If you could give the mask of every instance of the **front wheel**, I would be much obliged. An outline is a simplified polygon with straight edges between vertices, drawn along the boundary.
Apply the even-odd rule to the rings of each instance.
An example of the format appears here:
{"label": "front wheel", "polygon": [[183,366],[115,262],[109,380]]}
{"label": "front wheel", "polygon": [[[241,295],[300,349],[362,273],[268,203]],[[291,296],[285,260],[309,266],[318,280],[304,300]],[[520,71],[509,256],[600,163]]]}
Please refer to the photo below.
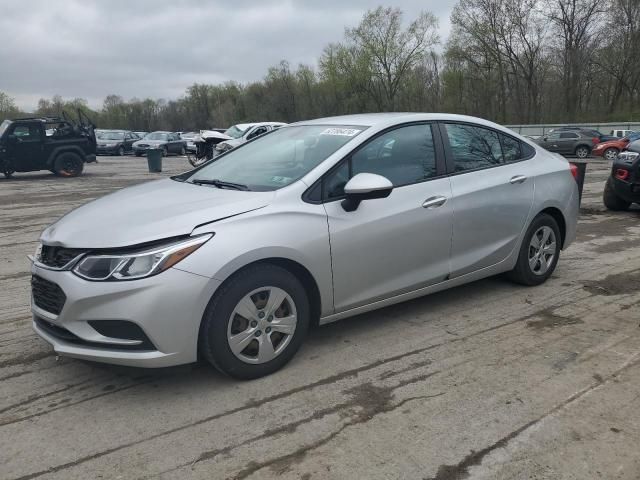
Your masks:
{"label": "front wheel", "polygon": [[630,207],[631,203],[624,200],[617,195],[615,191],[610,177],[606,182],[603,194],[603,202],[605,206],[608,210],[615,211],[622,211],[626,210]]}
{"label": "front wheel", "polygon": [[125,155],[125,151],[123,146],[121,146],[118,150],[118,156],[122,156],[121,157]]}
{"label": "front wheel", "polygon": [[168,150],[169,149],[165,146],[163,147],[162,148],[162,157],[167,157],[169,153]]}
{"label": "front wheel", "polygon": [[211,299],[204,314],[200,334],[200,351],[209,362],[223,373],[238,379],[253,379],[273,373],[282,367],[295,355],[306,335],[310,321],[310,310],[307,294],[301,282],[290,272],[276,265],[260,264],[243,269],[232,276]]}
{"label": "front wheel", "polygon": [[604,158],[608,160],[612,161],[616,159],[618,155],[618,149],[614,148],[607,148],[603,154]]}
{"label": "front wheel", "polygon": [[70,152],[66,152],[58,155],[54,162],[54,171],[56,175],[64,177],[77,177],[82,173],[84,164],[81,158],[77,154]]}
{"label": "front wheel", "polygon": [[589,156],[590,152],[589,148],[585,146],[578,146],[575,151],[575,155],[579,158],[583,159]]}
{"label": "front wheel", "polygon": [[555,269],[559,258],[561,247],[561,236],[557,222],[552,216],[543,213],[536,216],[526,231],[515,268],[509,274],[510,279],[523,285],[534,286],[544,283],[551,275]]}

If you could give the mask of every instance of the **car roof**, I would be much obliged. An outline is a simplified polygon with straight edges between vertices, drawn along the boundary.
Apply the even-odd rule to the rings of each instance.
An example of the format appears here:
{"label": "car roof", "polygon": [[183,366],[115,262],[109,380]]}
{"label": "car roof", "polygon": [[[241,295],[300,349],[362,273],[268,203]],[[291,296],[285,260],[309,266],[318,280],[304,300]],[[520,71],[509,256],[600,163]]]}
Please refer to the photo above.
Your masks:
{"label": "car roof", "polygon": [[415,121],[443,121],[468,122],[501,129],[505,131],[513,132],[505,127],[485,119],[471,116],[454,114],[440,113],[391,112],[384,113],[370,113],[328,117],[298,122],[290,125],[344,125],[372,127],[391,125],[405,123]]}

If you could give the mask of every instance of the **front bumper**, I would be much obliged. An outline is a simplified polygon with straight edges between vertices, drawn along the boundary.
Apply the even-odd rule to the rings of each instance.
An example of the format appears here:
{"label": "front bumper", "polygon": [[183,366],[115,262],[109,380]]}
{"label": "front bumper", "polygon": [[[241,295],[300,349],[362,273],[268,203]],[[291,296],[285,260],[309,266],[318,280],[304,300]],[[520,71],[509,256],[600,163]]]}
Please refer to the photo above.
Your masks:
{"label": "front bumper", "polygon": [[96,154],[114,155],[118,152],[119,146],[109,147],[105,147],[97,146],[96,149]]}
{"label": "front bumper", "polygon": [[[64,293],[66,300],[58,315],[37,306],[32,296],[33,329],[45,340],[50,343],[57,354],[81,359],[137,367],[163,367],[194,362],[197,358],[198,333],[203,313],[211,296],[219,285],[219,281],[172,268],[158,275],[140,280],[115,282],[91,282],[80,278],[68,271],[53,271],[33,265],[32,274],[56,284]],[[101,321],[125,321],[137,325],[150,341],[151,347],[142,349],[132,349],[125,339],[104,336],[91,326]]]}

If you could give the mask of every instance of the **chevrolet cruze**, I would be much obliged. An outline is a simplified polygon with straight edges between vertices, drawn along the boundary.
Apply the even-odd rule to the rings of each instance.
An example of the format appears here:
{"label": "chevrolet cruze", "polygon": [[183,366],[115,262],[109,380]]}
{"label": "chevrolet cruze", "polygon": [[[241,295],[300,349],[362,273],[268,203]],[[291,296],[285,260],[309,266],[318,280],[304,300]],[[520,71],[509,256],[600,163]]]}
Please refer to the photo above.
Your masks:
{"label": "chevrolet cruze", "polygon": [[201,355],[222,372],[237,378],[254,378],[274,372],[294,357],[311,325],[326,323],[504,272],[523,285],[540,285],[554,272],[561,251],[574,240],[580,198],[574,171],[565,159],[494,123],[471,117],[440,114],[387,113],[326,118],[285,126],[245,144],[187,173],[120,190],[72,211],[44,231],[32,265],[33,329],[61,355],[123,365],[158,367],[193,362]]}

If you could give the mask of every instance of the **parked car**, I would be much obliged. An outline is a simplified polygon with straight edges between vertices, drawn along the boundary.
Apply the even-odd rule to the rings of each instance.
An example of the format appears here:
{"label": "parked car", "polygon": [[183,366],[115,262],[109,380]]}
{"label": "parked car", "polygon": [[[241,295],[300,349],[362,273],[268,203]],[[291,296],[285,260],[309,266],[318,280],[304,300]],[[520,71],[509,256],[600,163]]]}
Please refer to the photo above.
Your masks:
{"label": "parked car", "polygon": [[630,130],[619,129],[617,130],[612,130],[611,135],[615,137],[621,138],[629,136],[629,135],[637,133],[636,131]]}
{"label": "parked car", "polygon": [[558,127],[554,129],[549,130],[548,134],[565,131],[571,131],[578,132],[586,136],[597,137],[601,143],[602,142],[612,140],[614,140],[616,137],[609,135],[604,134],[598,130],[584,127],[574,126],[568,126],[564,127]]}
{"label": "parked car", "polygon": [[593,148],[592,153],[594,155],[603,157],[608,160],[614,160],[618,155],[622,151],[628,146],[630,142],[640,139],[640,133],[633,132],[629,136],[614,140],[599,143]]}
{"label": "parked car", "polygon": [[74,121],[67,117],[24,118],[12,120],[4,120],[0,125],[0,170],[8,179],[16,172],[27,172],[43,170],[48,170],[59,176],[74,177],[82,173],[85,163],[96,162],[96,142],[94,126],[82,111],[78,111],[78,120]]}
{"label": "parked car", "polygon": [[443,114],[387,113],[325,118],[285,126],[184,174],[127,188],[72,210],[42,233],[32,268],[33,329],[61,355],[126,365],[157,367],[193,362],[201,355],[223,372],[237,378],[256,378],[278,370],[295,355],[311,324],[323,324],[508,271],[515,282],[530,286],[544,283],[554,271],[562,250],[574,240],[579,206],[576,172],[564,158],[550,153],[502,126],[478,118]]}
{"label": "parked car", "polygon": [[127,153],[133,153],[133,143],[139,139],[133,132],[124,130],[101,130],[96,133],[97,147],[96,154],[118,155],[123,156]]}
{"label": "parked car", "polygon": [[248,141],[258,137],[287,124],[280,122],[258,122],[260,123],[242,124],[238,124],[231,127],[223,133],[233,138],[219,143],[215,147],[217,154],[223,153],[232,149]]}
{"label": "parked car", "polygon": [[535,140],[536,143],[549,151],[559,153],[563,155],[574,155],[580,158],[584,158],[588,157],[593,149],[599,142],[599,138],[583,133],[583,131],[573,131],[557,130]]}
{"label": "parked car", "polygon": [[606,182],[603,197],[604,204],[610,210],[616,211],[621,210],[627,210],[632,203],[640,204],[640,139],[630,142],[625,151],[621,152],[613,162],[610,176]]}
{"label": "parked car", "polygon": [[146,153],[146,150],[150,148],[157,148],[162,149],[163,157],[171,153],[182,155],[186,155],[186,143],[177,133],[161,131],[157,131],[147,134],[144,138],[133,143],[133,149],[136,156],[141,156]]}
{"label": "parked car", "polygon": [[180,138],[185,141],[185,147],[187,152],[196,152],[196,144],[194,141],[195,138],[199,136],[199,132],[184,132],[180,134]]}
{"label": "parked car", "polygon": [[139,139],[143,139],[149,132],[139,131],[134,131],[133,133],[139,137]]}

